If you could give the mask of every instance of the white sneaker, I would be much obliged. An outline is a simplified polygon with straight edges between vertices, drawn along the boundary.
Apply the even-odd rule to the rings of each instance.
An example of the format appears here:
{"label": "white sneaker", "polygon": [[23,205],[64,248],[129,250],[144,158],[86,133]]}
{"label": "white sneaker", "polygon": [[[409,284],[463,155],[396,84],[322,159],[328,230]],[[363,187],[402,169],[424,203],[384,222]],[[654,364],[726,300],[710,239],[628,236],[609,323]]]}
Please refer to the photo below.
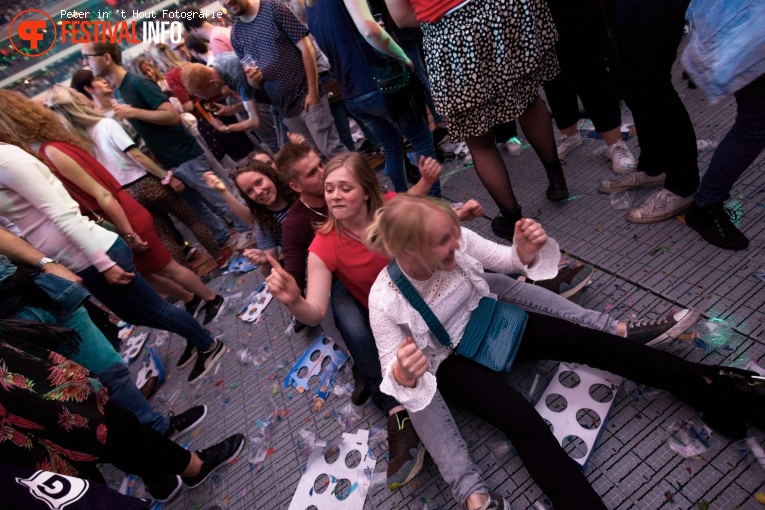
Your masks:
{"label": "white sneaker", "polygon": [[520,156],[522,152],[523,148],[522,143],[515,136],[506,142],[505,146],[510,156],[515,157]]}
{"label": "white sneaker", "polygon": [[238,235],[237,240],[234,247],[234,250],[241,250],[247,247],[251,244],[253,236],[252,231],[246,232],[240,232]]}
{"label": "white sneaker", "polygon": [[657,176],[648,176],[645,172],[637,170],[638,171],[632,171],[622,174],[615,178],[601,182],[598,187],[598,191],[602,193],[616,193],[633,189],[646,187],[663,186],[666,177],[664,173]]}
{"label": "white sneaker", "polygon": [[562,159],[569,154],[582,145],[582,140],[581,136],[578,132],[577,134],[572,136],[562,135],[556,140],[557,150],[558,155],[559,159]]}
{"label": "white sneaker", "polygon": [[666,189],[662,189],[649,197],[642,205],[629,211],[626,216],[627,220],[634,223],[652,223],[668,219],[677,216],[689,208],[693,200],[693,195],[684,198],[671,192]]}
{"label": "white sneaker", "polygon": [[636,160],[631,152],[622,139],[612,145],[607,147],[604,153],[612,162],[612,169],[616,174],[621,174],[636,168],[637,164]]}

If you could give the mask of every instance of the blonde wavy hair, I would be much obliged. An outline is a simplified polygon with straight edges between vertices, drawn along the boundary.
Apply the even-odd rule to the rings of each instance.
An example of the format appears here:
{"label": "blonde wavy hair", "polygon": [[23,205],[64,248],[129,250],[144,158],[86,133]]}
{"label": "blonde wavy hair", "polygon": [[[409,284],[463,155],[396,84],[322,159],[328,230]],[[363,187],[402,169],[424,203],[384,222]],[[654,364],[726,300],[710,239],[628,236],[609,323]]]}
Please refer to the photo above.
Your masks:
{"label": "blonde wavy hair", "polygon": [[399,194],[386,205],[378,210],[373,221],[366,229],[364,239],[366,244],[371,250],[381,252],[393,258],[406,254],[419,262],[423,268],[430,272],[423,256],[432,254],[431,246],[430,229],[433,217],[437,214],[445,214],[453,225],[457,238],[461,238],[461,224],[454,210],[442,200],[428,197],[405,194]]}
{"label": "blonde wavy hair", "polygon": [[64,124],[64,126],[81,139],[88,147],[92,153],[94,143],[87,130],[95,125],[105,117],[82,102],[79,97],[77,92],[70,88],[58,84],[51,87],[46,94],[45,99],[46,106],[54,112]]}
{"label": "blonde wavy hair", "polygon": [[170,48],[167,44],[161,43],[156,44],[152,44],[148,51],[162,71],[166,73],[170,70],[176,67],[181,68],[189,63],[181,59],[175,51]]}
{"label": "blonde wavy hair", "polygon": [[0,133],[0,141],[15,145],[33,154],[39,153],[31,149],[32,145],[57,141],[68,143],[86,151],[88,147],[80,138],[66,129],[59,118],[49,109],[18,93],[5,90],[0,90]]}
{"label": "blonde wavy hair", "polygon": [[[331,173],[341,168],[345,168],[350,172],[357,183],[368,197],[366,201],[367,207],[367,218],[371,220],[377,211],[386,204],[386,200],[376,175],[365,155],[355,152],[349,152],[338,155],[328,162],[324,169],[323,182],[325,182]],[[336,229],[341,234],[348,235],[341,221],[335,219],[329,207],[327,220],[316,233],[327,234]]]}

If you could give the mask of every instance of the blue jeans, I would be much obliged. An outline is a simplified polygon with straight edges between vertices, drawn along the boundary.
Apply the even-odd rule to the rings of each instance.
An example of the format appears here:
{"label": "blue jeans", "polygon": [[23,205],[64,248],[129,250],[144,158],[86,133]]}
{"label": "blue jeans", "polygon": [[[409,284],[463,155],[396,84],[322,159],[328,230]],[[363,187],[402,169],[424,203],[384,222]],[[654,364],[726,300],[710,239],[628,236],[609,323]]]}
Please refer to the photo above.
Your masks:
{"label": "blue jeans", "polygon": [[736,181],[765,148],[765,74],[734,94],[737,105],[737,115],[733,126],[720,143],[714,153],[708,169],[702,180],[700,188],[694,196],[697,205],[704,207],[725,202],[730,196],[730,192]]}
{"label": "blue jeans", "polygon": [[444,122],[443,116],[438,113],[433,102],[430,83],[421,54],[422,49],[420,45],[412,47],[404,48],[404,52],[412,61],[414,65],[414,70],[415,74],[426,89],[425,100],[426,100],[426,104],[433,117],[434,124],[439,124]]}
{"label": "blue jeans", "polygon": [[83,286],[102,303],[125,321],[130,323],[168,331],[178,334],[196,346],[199,351],[208,351],[212,346],[214,341],[207,331],[190,315],[184,310],[172,306],[157,293],[137,271],[133,263],[132,252],[123,239],[117,239],[106,254],[125,271],[136,274],[132,281],[125,285],[111,285],[95,267],[91,266],[77,273],[83,280]]}
{"label": "blue jeans", "polygon": [[[230,209],[222,195],[207,185],[203,173],[212,171],[204,155],[201,155],[188,161],[173,169],[174,175],[182,181],[184,185],[197,191],[210,207],[213,213],[219,217],[227,216],[232,220],[234,227],[237,232],[247,232],[252,228],[239,219]],[[220,242],[219,237],[220,232],[216,230],[212,232],[216,241]],[[205,218],[200,217],[204,222]]]}
{"label": "blue jeans", "polygon": [[379,354],[369,322],[368,311],[347,289],[340,281],[336,280],[332,286],[331,297],[331,305],[336,325],[342,336],[344,341],[365,384],[371,390],[371,398],[375,405],[387,416],[390,410],[399,405],[394,398],[381,392],[380,387],[382,376]]}
{"label": "blue jeans", "polygon": [[211,210],[209,205],[204,199],[202,195],[195,189],[184,184],[184,189],[180,194],[187,202],[195,214],[210,230],[214,240],[219,244],[224,244],[228,239],[230,235],[226,223]]}
{"label": "blue jeans", "polygon": [[[350,151],[355,151],[355,145],[351,133],[349,122],[345,105],[342,99],[335,102],[329,102],[330,112],[333,117],[338,136],[342,144]],[[321,85],[330,80],[333,79],[332,75],[328,72],[319,74],[319,81]]]}
{"label": "blue jeans", "polygon": [[[415,149],[417,156],[431,157],[436,159],[436,155],[431,132],[426,121],[422,119],[418,122],[403,118],[396,123],[388,113],[382,95],[376,90],[357,97],[345,100],[346,106],[353,116],[361,120],[383,146],[386,158],[385,171],[390,178],[396,192],[406,192],[408,188],[405,171],[404,160],[405,156],[401,140],[402,134],[406,137]],[[433,196],[440,196],[440,182],[435,182],[429,194]]]}
{"label": "blue jeans", "polygon": [[91,320],[86,310],[80,306],[70,313],[68,320],[60,321],[51,311],[35,307],[25,307],[17,313],[16,318],[50,324],[59,324],[77,331],[82,340],[80,344],[78,354],[72,357],[73,360],[96,374],[109,390],[111,399],[122,407],[135,414],[141,423],[147,425],[164,434],[170,424],[167,417],[155,411],[136,386],[124,361]]}
{"label": "blue jeans", "polygon": [[283,121],[283,117],[280,111],[274,106],[270,106],[270,110],[274,121],[274,125],[276,133],[277,138],[277,142],[280,147],[284,145],[289,142],[287,135],[287,129]]}
{"label": "blue jeans", "polygon": [[537,286],[521,282],[506,275],[495,273],[484,273],[480,275],[488,282],[490,291],[500,300],[511,303],[527,311],[560,318],[588,328],[616,335],[618,322],[607,314],[584,308],[550,291]]}

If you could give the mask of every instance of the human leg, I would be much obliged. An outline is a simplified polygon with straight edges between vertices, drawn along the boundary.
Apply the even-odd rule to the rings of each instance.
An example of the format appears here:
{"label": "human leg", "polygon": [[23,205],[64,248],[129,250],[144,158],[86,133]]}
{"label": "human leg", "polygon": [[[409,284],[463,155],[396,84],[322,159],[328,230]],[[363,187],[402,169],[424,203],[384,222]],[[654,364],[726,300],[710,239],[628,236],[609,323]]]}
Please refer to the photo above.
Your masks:
{"label": "human leg", "polygon": [[176,283],[189,292],[200,297],[205,301],[209,301],[215,298],[216,294],[205,284],[201,280],[198,275],[187,268],[174,261],[170,262],[155,273]]}
{"label": "human leg", "polygon": [[465,140],[472,155],[478,177],[499,208],[501,214],[506,218],[514,218],[520,214],[520,207],[513,192],[509,175],[501,155],[494,142],[494,131],[490,131],[480,136],[469,137]]}
{"label": "human leg", "polygon": [[401,142],[401,135],[397,127],[390,118],[381,95],[377,90],[346,101],[346,105],[354,117],[362,121],[366,128],[371,131],[375,139],[381,143],[385,151],[385,172],[390,178],[395,190],[399,192],[406,192],[408,188],[406,180],[404,165],[404,155]]}
{"label": "human leg", "polygon": [[371,390],[371,399],[380,410],[386,415],[399,404],[394,398],[381,392],[382,373],[377,349],[368,319],[368,311],[354,298],[343,284],[338,280],[333,285],[331,295],[331,304],[337,328],[340,332],[353,359],[366,385]]}
{"label": "human leg", "polygon": [[279,135],[279,129],[283,127],[281,121],[281,117],[275,119],[271,105],[258,103],[258,112],[261,123],[259,128],[254,131],[257,137],[273,154],[277,153],[280,146]]}
{"label": "human leg", "polygon": [[618,321],[606,314],[584,308],[552,292],[534,285],[527,284],[505,275],[494,273],[485,273],[481,276],[486,280],[492,293],[496,294],[498,299],[514,304],[529,312],[536,312],[541,314],[555,316],[582,326],[612,334],[617,334]]}
{"label": "human leg", "polygon": [[349,151],[341,144],[330,110],[328,99],[326,95],[321,97],[320,103],[301,113],[300,118],[307,127],[316,143],[324,156],[330,159],[340,154]]}
{"label": "human leg", "polygon": [[212,171],[204,156],[199,156],[181,164],[173,172],[182,179],[185,185],[191,187],[198,192],[211,207],[214,213],[221,217],[228,216],[233,223],[235,230],[239,232],[248,232],[251,228],[232,213],[221,194],[207,185],[204,177],[204,173]]}
{"label": "human leg", "polygon": [[637,167],[651,176],[667,173],[665,189],[680,197],[690,197],[699,186],[696,137],[689,115],[672,84],[671,72],[684,27],[684,15],[690,0],[641,0],[640,2],[616,3],[616,32],[620,63],[621,85],[624,98],[632,113],[639,136],[641,150]]}
{"label": "human leg", "polygon": [[530,403],[511,387],[495,372],[466,358],[452,355],[442,362],[436,373],[439,391],[445,398],[483,418],[503,432],[511,442],[532,478],[551,501],[558,510],[607,509],[597,493],[588,482],[579,465],[568,456],[552,434],[548,426]]}
{"label": "human leg", "polygon": [[87,289],[101,302],[124,320],[133,324],[144,325],[177,333],[197,346],[200,351],[207,351],[213,346],[214,341],[192,316],[180,309],[172,306],[158,295],[145,280],[136,271],[132,261],[132,253],[124,242],[119,238],[106,253],[125,271],[135,273],[133,280],[125,285],[112,285],[92,266],[78,273],[83,280],[83,286]]}
{"label": "human leg", "polygon": [[424,409],[414,412],[409,411],[409,416],[426,449],[436,464],[444,480],[451,488],[454,499],[464,507],[469,496],[476,493],[487,494],[489,489],[483,479],[480,471],[470,457],[467,446],[458,429],[451,412],[437,390],[431,401]]}
{"label": "human leg", "polygon": [[[420,156],[428,157],[437,159],[432,133],[429,128],[427,121],[423,118],[418,121],[405,117],[403,117],[396,122],[398,129],[414,147],[418,161]],[[439,180],[434,183],[429,193],[430,196],[441,197],[441,185]]]}
{"label": "human leg", "polygon": [[201,194],[194,188],[185,184],[188,182],[193,185],[195,184],[191,180],[179,175],[179,179],[186,185],[184,189],[180,194],[186,201],[197,217],[209,228],[215,242],[222,245],[229,239],[230,235],[225,222],[211,210],[209,205]]}

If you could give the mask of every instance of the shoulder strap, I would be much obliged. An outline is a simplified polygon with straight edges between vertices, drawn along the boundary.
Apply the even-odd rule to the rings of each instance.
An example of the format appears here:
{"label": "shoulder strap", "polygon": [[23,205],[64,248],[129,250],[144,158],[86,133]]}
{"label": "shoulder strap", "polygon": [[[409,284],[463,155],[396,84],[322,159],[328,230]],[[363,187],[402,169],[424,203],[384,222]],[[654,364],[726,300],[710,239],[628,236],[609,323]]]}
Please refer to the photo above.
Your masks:
{"label": "shoulder strap", "polygon": [[432,333],[441,344],[448,347],[451,346],[451,340],[449,335],[442,324],[409,281],[404,275],[394,258],[387,267],[388,274],[404,296],[412,306],[421,316],[425,321]]}

